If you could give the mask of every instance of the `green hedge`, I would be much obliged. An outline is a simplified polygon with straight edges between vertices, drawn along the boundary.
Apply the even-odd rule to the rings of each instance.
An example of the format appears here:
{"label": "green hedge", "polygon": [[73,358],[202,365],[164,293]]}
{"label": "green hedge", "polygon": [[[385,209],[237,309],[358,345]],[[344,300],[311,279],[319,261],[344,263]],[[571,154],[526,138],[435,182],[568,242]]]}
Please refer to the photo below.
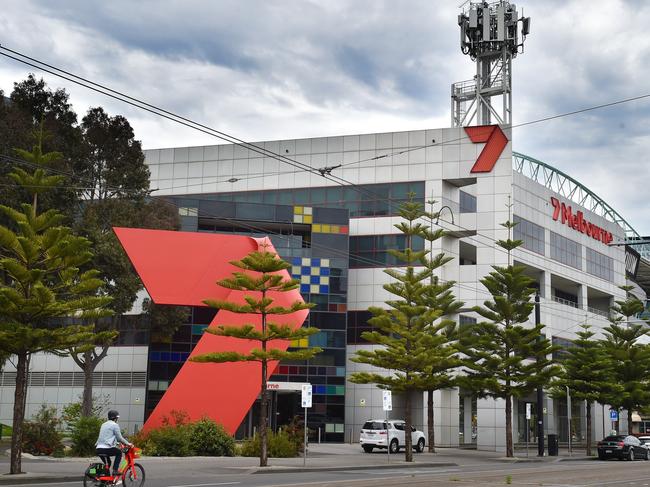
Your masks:
{"label": "green hedge", "polygon": [[177,417],[174,425],[168,419],[162,427],[132,437],[133,444],[143,449],[143,454],[153,456],[233,456],[235,451],[235,443],[233,438],[227,433],[223,427],[207,417],[191,423]]}
{"label": "green hedge", "polygon": [[[292,438],[287,431],[282,429],[275,433],[270,430],[267,431],[268,451],[268,456],[274,458],[286,458],[299,456],[300,444]],[[244,440],[240,448],[240,455],[247,457],[259,457],[261,446],[259,434],[256,433],[253,437]]]}

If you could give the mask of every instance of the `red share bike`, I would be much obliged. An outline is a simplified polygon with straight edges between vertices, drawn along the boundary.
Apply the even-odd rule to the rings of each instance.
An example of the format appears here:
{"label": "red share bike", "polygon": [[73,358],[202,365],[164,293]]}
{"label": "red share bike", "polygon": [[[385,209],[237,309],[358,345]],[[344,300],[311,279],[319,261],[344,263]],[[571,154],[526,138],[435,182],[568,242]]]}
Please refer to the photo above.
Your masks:
{"label": "red share bike", "polygon": [[135,459],[140,457],[140,448],[126,446],[122,448],[124,456],[120,466],[119,475],[112,475],[108,461],[108,457],[100,457],[103,463],[91,463],[84,473],[83,483],[84,487],[106,487],[114,484],[120,479],[125,486],[132,487],[143,487],[145,480],[145,471],[141,464],[135,463]]}

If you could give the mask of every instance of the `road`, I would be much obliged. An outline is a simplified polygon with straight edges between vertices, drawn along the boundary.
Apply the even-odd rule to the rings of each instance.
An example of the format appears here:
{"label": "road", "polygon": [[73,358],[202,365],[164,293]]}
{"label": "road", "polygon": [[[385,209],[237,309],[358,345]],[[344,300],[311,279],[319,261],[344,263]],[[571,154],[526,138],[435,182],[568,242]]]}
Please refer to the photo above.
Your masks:
{"label": "road", "polygon": [[[209,472],[191,468],[177,469],[173,472],[166,471],[159,462],[147,465],[146,487],[218,487],[222,486],[245,487],[283,487],[287,486],[332,487],[369,487],[402,485],[415,487],[472,486],[504,486],[589,487],[650,486],[650,462],[638,461],[633,463],[614,461],[602,462],[590,460],[554,462],[505,464],[501,463],[489,463],[462,465],[455,467],[436,467],[375,469],[284,473],[252,473],[248,471],[233,472],[233,469],[222,469],[218,472],[213,469]],[[37,484],[42,487],[66,487],[79,484],[82,482],[52,482]]]}

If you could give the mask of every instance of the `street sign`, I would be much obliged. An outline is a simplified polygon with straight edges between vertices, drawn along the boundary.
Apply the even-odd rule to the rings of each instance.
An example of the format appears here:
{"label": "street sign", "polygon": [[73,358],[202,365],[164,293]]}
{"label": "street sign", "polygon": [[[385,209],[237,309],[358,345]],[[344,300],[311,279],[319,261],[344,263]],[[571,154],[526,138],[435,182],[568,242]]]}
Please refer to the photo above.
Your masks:
{"label": "street sign", "polygon": [[383,391],[383,410],[386,411],[391,411],[392,409],[392,395],[391,391],[385,391],[387,390]]}
{"label": "street sign", "polygon": [[365,398],[361,398],[360,401],[360,406],[365,406],[366,404],[366,400]]}
{"label": "street sign", "polygon": [[303,384],[301,389],[301,393],[302,407],[305,408],[311,408],[312,406],[312,388],[311,384]]}
{"label": "street sign", "polygon": [[269,381],[267,384],[267,391],[301,391],[303,386],[309,383],[289,382],[273,382]]}
{"label": "street sign", "polygon": [[532,404],[530,403],[526,403],[526,419],[529,420],[531,419],[532,415]]}
{"label": "street sign", "polygon": [[610,410],[610,420],[613,421],[617,421],[618,419],[618,412],[615,410]]}

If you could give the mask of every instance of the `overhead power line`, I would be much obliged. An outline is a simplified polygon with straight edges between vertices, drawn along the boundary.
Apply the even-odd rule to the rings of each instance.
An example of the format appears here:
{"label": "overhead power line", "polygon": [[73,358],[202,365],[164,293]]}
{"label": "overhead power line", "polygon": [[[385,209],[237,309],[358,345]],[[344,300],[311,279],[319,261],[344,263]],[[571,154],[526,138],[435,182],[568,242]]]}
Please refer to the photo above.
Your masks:
{"label": "overhead power line", "polygon": [[[110,97],[146,111],[236,145],[240,146],[257,153],[319,176],[341,186],[349,187],[362,194],[373,196],[373,200],[386,201],[395,209],[393,201],[340,177],[331,174],[332,170],[345,165],[341,164],[336,167],[316,168],[261,147],[244,141],[238,138],[158,107],[72,73],[16,51],[0,45],[0,54],[17,61]],[[646,98],[650,97],[650,93],[637,96],[538,119],[514,125],[511,128],[524,126],[564,117]],[[454,224],[454,229],[440,225],[438,220],[434,222],[424,218],[428,223],[437,225],[446,230],[460,230],[477,233],[476,235],[464,237],[478,244],[486,245],[475,238],[479,236],[489,241],[489,246],[494,246],[497,240],[491,237]],[[397,151],[389,155],[401,154],[438,145],[452,144],[463,139],[455,139]],[[386,154],[354,162],[358,163],[390,156]],[[505,249],[495,246],[495,250],[506,253]]]}
{"label": "overhead power line", "polygon": [[[252,224],[240,219],[230,218],[208,213],[204,213],[203,217],[214,220],[232,224],[250,231],[250,232],[276,236],[280,238],[288,238],[285,234]],[[63,175],[83,181],[91,182],[91,180],[67,171],[57,170],[9,156],[0,154],[0,158],[8,162],[12,162],[34,168],[39,167],[47,172]],[[450,281],[438,278],[438,282],[445,284],[451,282],[460,289],[487,296],[488,297],[492,295],[485,289],[481,289],[472,285],[455,281]],[[310,242],[311,248],[327,251],[330,255],[339,257],[345,259],[349,259],[349,252],[345,252],[331,247]],[[355,259],[359,262],[367,265],[371,268],[379,268],[386,267],[386,263],[381,261],[365,257],[356,256]],[[557,310],[557,306],[562,304],[551,299],[543,298],[546,302],[541,302],[541,306],[551,311]],[[159,200],[177,210],[177,205],[161,196]],[[65,186],[66,189],[89,189],[84,187]],[[277,222],[280,223],[288,223],[292,225],[292,222]],[[110,187],[109,189],[117,190],[120,188],[114,188]],[[172,198],[175,196],[171,195],[168,197]],[[495,247],[503,251],[500,247]],[[569,329],[573,328],[578,325],[575,325]],[[16,182],[13,187],[17,186]]]}

